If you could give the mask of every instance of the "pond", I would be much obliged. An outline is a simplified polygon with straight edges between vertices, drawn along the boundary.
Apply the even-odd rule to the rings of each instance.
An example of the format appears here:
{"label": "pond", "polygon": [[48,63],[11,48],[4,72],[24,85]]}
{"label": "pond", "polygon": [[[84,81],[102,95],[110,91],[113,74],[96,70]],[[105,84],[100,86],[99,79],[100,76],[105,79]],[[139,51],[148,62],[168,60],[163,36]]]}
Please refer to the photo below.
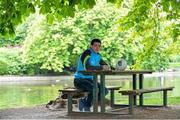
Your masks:
{"label": "pond", "polygon": [[[66,80],[65,78],[63,79],[57,79],[51,80],[53,79],[45,80],[32,80],[16,81],[0,82],[0,109],[9,108],[39,105],[48,103],[49,101],[54,99],[58,97],[59,93],[58,94],[58,90],[64,88],[64,87],[73,86],[73,79],[74,78]],[[171,92],[168,93],[168,97],[172,98],[179,97],[180,99],[180,78],[179,74],[163,74],[161,75],[158,74],[154,75],[145,76],[144,81],[144,88],[148,88],[164,86],[175,86],[175,89]],[[127,76],[119,77],[121,76],[108,76],[107,78],[106,85],[111,85],[122,86],[122,89],[127,89],[131,88],[132,84],[131,77]],[[145,94],[145,99],[152,99],[157,98],[156,102],[157,101],[162,97],[162,92],[159,92],[155,93]],[[115,93],[119,95],[116,98],[116,102],[121,101],[127,101],[126,97],[122,96],[117,93]]]}

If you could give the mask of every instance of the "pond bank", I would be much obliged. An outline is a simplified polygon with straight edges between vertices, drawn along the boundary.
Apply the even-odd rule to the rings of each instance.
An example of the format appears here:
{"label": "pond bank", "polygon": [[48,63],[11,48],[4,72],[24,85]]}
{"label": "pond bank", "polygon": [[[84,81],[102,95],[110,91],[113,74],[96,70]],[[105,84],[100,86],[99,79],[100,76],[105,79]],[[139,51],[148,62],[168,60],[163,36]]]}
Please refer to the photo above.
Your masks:
{"label": "pond bank", "polygon": [[[42,81],[57,80],[73,80],[73,75],[55,76],[15,76],[11,75],[13,76],[0,76],[0,82],[7,82],[20,81],[18,82],[22,81],[26,81],[37,80]],[[171,76],[180,76],[180,72],[155,72],[152,74],[145,74],[145,77],[153,77],[151,76],[156,77]],[[126,79],[130,79],[132,77],[130,76],[108,76],[106,77],[107,79],[110,78],[114,80],[118,78]]]}
{"label": "pond bank", "polygon": [[[54,100],[59,95],[58,90],[63,88],[66,87],[73,86],[73,76],[0,76],[0,94],[1,98],[0,103],[0,109],[16,107],[30,106],[37,105],[45,104],[49,102],[49,100]],[[171,92],[168,93],[168,105],[180,104],[179,103],[180,99],[180,90],[179,92],[180,80],[179,73],[171,73],[167,72],[169,73],[155,73],[147,75],[145,75],[145,79],[144,86],[146,88],[154,87],[167,86],[175,86],[175,89]],[[107,76],[107,80],[106,84],[108,85],[117,86],[122,86],[123,89],[130,89],[132,86],[131,76]],[[145,102],[151,104],[151,102],[158,104],[159,103],[161,104],[162,97],[162,93],[153,93],[152,95],[148,93],[145,97]],[[116,102],[121,102],[126,104],[127,100],[124,96],[116,95]]]}
{"label": "pond bank", "polygon": [[170,106],[166,108],[142,108],[144,109],[136,108],[135,110],[135,114],[133,115],[104,115],[90,116],[89,115],[85,116],[86,115],[67,116],[67,114],[66,109],[62,109],[57,111],[47,110],[49,109],[45,108],[45,105],[40,105],[42,106],[27,107],[19,108],[5,109],[1,109],[0,112],[0,119],[78,119],[76,118],[83,119],[180,119],[180,106]]}

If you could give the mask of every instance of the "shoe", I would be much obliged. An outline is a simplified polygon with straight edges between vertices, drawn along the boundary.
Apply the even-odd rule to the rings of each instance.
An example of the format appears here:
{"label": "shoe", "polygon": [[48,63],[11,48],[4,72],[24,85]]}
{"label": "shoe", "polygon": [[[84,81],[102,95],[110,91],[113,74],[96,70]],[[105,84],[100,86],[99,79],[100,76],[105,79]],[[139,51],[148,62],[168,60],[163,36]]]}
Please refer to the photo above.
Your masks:
{"label": "shoe", "polygon": [[80,98],[79,101],[79,111],[83,111],[83,110],[85,106],[85,99],[84,98]]}
{"label": "shoe", "polygon": [[89,112],[90,112],[90,107],[85,106],[84,109],[84,111]]}

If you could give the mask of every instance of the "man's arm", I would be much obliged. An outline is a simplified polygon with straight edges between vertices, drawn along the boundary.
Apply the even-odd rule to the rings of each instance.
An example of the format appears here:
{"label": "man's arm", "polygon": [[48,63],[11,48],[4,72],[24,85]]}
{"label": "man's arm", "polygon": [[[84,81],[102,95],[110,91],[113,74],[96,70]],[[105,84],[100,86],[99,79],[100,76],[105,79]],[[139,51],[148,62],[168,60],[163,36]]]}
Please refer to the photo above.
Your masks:
{"label": "man's arm", "polygon": [[[99,66],[91,66],[89,63],[89,61],[87,61],[86,66],[87,70],[103,70],[103,65],[109,65],[102,59],[101,59],[99,64],[101,65]],[[89,59],[88,58],[88,60],[89,60]]]}
{"label": "man's arm", "polygon": [[81,57],[81,61],[85,70],[88,68],[88,63],[89,65],[88,61],[90,57],[91,51],[89,50],[87,50],[83,52]]}
{"label": "man's arm", "polygon": [[90,56],[91,52],[90,50],[87,50],[83,52],[81,58],[81,60],[85,70],[102,70],[103,69],[102,66],[91,66],[89,60],[90,60]]}
{"label": "man's arm", "polygon": [[100,65],[108,65],[102,58],[100,61]]}
{"label": "man's arm", "polygon": [[103,70],[103,65],[107,65],[107,63],[102,59],[101,59],[99,64],[101,65],[99,66],[92,66],[89,61],[90,61],[90,57],[91,51],[87,50],[82,54],[81,59],[81,60],[83,64],[85,70]]}
{"label": "man's arm", "polygon": [[[83,64],[85,70],[101,70],[104,68],[101,66],[92,66],[89,61],[90,61],[90,57],[91,51],[89,50],[87,50],[82,54],[81,59],[81,60]],[[100,63],[100,65],[101,65],[101,64]]]}
{"label": "man's arm", "polygon": [[92,65],[88,64],[88,61],[86,65],[87,70],[103,70],[103,67],[101,66],[90,66]]}

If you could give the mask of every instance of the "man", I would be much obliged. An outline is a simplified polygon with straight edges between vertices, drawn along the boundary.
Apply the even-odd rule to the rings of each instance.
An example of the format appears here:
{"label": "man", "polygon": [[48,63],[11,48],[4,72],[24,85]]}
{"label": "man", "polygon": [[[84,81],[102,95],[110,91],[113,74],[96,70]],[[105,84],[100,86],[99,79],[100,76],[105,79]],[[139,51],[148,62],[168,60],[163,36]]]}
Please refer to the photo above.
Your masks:
{"label": "man", "polygon": [[[79,110],[82,111],[90,111],[90,108],[92,104],[93,94],[93,76],[91,75],[85,75],[78,71],[89,70],[108,70],[109,68],[107,64],[103,61],[100,54],[99,53],[101,45],[101,41],[98,39],[93,39],[91,42],[91,47],[86,50],[81,54],[78,64],[76,72],[74,76],[75,77],[74,82],[74,86],[79,89],[85,90],[89,92],[88,96],[80,99],[79,104]],[[105,89],[105,93],[107,96],[108,92],[107,88],[105,88]],[[98,89],[100,88],[100,84],[98,82]]]}

